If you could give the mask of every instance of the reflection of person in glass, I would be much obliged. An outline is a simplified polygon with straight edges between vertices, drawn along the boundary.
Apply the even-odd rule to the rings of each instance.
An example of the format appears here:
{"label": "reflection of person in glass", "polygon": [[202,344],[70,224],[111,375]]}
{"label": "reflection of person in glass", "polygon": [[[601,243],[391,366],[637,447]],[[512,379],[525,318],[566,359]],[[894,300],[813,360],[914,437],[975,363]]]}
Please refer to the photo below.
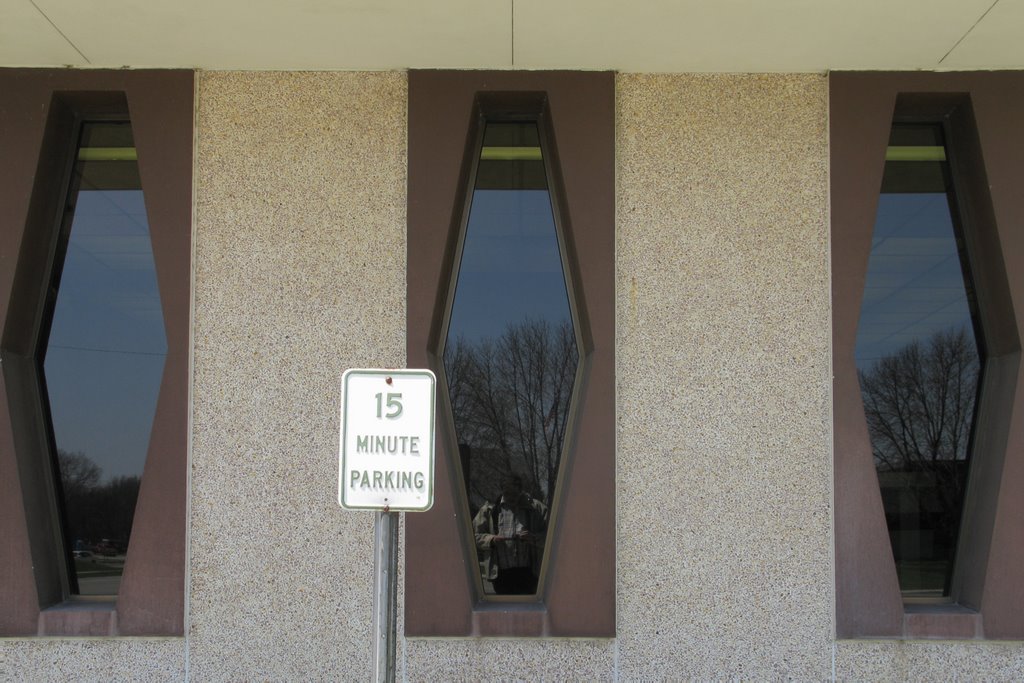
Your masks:
{"label": "reflection of person in glass", "polygon": [[476,544],[479,551],[482,578],[492,583],[495,594],[514,595],[528,595],[536,592],[548,522],[548,510],[545,505],[524,492],[521,477],[509,474],[502,479],[502,493],[497,501],[484,503],[473,520]]}

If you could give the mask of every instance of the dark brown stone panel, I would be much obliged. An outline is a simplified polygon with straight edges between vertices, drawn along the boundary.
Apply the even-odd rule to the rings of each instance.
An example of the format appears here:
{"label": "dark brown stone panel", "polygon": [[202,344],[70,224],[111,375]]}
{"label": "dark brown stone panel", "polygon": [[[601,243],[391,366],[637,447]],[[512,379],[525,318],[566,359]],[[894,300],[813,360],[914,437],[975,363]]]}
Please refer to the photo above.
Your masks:
{"label": "dark brown stone panel", "polygon": [[[23,635],[55,629],[62,635],[95,635],[98,622],[113,624],[112,629],[120,635],[182,635],[184,618],[185,535],[189,304],[191,244],[193,73],[188,71],[108,71],[0,69],[0,145],[5,151],[5,163],[0,165],[0,318],[3,322],[3,349],[26,357],[30,353],[40,308],[39,300],[54,222],[59,218],[74,117],[101,114],[129,115],[133,123],[149,220],[168,345],[168,350],[149,450],[116,614],[109,615],[109,606],[98,606],[95,619],[77,608],[72,617],[50,610],[46,619],[39,619],[40,610],[60,602],[59,573],[43,566],[55,565],[53,544],[39,513],[48,507],[44,468],[32,454],[19,458],[16,445],[33,439],[18,439],[10,417],[25,419],[30,411],[25,405],[26,390],[8,367],[4,373],[5,392],[0,405],[0,531],[5,540],[0,549],[0,575],[12,577],[0,583],[0,635]],[[18,405],[9,404],[11,395],[21,399]]]}
{"label": "dark brown stone panel", "polygon": [[514,102],[541,96],[546,100],[561,186],[563,225],[579,316],[588,332],[580,358],[584,366],[575,442],[563,465],[564,482],[545,590],[539,602],[474,604],[476,561],[465,538],[467,523],[454,492],[461,485],[449,464],[456,455],[446,452],[446,424],[438,423],[435,501],[431,511],[407,515],[405,625],[407,636],[613,636],[615,632],[614,343],[614,75],[610,73],[413,71],[409,78],[408,305],[407,360],[409,367],[436,367],[436,342],[443,315],[469,173],[465,163],[478,95],[486,93],[488,102]]}
{"label": "dark brown stone panel", "polygon": [[[837,632],[839,637],[974,638],[1024,638],[1024,499],[1018,494],[1024,484],[1024,376],[1021,369],[1019,331],[1024,323],[1024,239],[1019,228],[1024,222],[1024,133],[1018,122],[1024,117],[1024,73],[833,73],[830,77],[834,387],[834,446]],[[951,604],[922,610],[912,605],[904,606],[896,578],[854,363],[854,346],[889,127],[894,118],[943,118],[958,139],[954,165],[959,197],[971,226],[966,236],[973,263],[988,353],[972,463]]]}

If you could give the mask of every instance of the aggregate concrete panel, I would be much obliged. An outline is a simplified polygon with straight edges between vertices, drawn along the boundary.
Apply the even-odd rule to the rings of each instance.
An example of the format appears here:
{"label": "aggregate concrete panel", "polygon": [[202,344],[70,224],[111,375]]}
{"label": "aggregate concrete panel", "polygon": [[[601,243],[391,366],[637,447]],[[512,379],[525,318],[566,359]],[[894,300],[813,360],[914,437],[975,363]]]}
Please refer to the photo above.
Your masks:
{"label": "aggregate concrete panel", "polygon": [[959,681],[1020,681],[1024,675],[1024,650],[1020,642],[998,641],[913,641],[897,640],[875,641],[840,640],[836,644],[835,680],[842,681],[908,682]]}
{"label": "aggregate concrete panel", "polygon": [[674,678],[826,679],[831,675],[833,620],[830,322],[829,318],[827,80],[821,75],[622,75],[618,78],[617,171],[617,321],[618,673],[623,680]]}
{"label": "aggregate concrete panel", "polygon": [[399,73],[205,73],[199,74],[197,126],[194,315],[193,441],[191,459],[189,674],[194,680],[295,679],[367,680],[370,676],[373,512],[342,511],[337,504],[337,463],[341,372],[350,367],[404,367],[405,354],[406,75]]}
{"label": "aggregate concrete panel", "polygon": [[180,681],[185,679],[185,638],[32,638],[28,639],[0,639],[0,681],[15,683],[42,683],[52,681],[134,681],[147,682]]}
{"label": "aggregate concrete panel", "polygon": [[615,680],[615,647],[613,639],[540,639],[528,638],[516,639],[478,638],[474,639],[406,639],[404,661],[405,680],[411,683],[419,681],[581,681],[594,682]]}

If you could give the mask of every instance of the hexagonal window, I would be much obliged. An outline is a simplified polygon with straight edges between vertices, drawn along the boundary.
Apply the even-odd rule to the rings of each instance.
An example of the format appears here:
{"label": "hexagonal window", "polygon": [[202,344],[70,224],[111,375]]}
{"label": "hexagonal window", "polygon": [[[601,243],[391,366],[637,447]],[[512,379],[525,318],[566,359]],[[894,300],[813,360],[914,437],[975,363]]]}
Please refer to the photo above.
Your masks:
{"label": "hexagonal window", "polygon": [[967,483],[980,379],[985,353],[977,302],[942,125],[897,123],[892,126],[874,230],[856,344],[856,360],[866,418],[900,587],[905,597],[941,597],[949,595]]}
{"label": "hexagonal window", "polygon": [[482,596],[530,596],[539,593],[558,499],[559,479],[569,436],[572,398],[579,368],[579,345],[557,208],[549,179],[551,171],[544,135],[536,120],[516,121],[487,120],[474,150],[474,170],[454,270],[458,278],[449,302],[446,336],[442,341],[445,381],[459,453],[465,509],[472,522],[475,551],[480,569],[478,587]]}
{"label": "hexagonal window", "polygon": [[55,253],[35,359],[44,415],[57,473],[62,540],[68,561],[68,583],[72,595],[116,595],[119,589],[162,376],[167,347],[151,242],[131,125],[120,121],[83,123]]}

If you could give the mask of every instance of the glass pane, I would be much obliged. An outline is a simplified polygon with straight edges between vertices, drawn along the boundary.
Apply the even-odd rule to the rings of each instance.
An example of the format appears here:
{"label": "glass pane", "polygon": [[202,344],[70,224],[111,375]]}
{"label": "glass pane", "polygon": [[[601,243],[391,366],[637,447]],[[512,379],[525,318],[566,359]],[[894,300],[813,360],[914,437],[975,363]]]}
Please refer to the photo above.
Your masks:
{"label": "glass pane", "polygon": [[53,286],[56,290],[48,334],[44,337],[42,366],[63,492],[64,536],[72,563],[72,588],[82,595],[112,595],[118,592],[167,349],[147,218],[130,123],[86,123],[83,127],[64,224],[71,227],[58,249]]}
{"label": "glass pane", "polygon": [[982,354],[976,334],[976,309],[941,127],[937,125],[895,125],[892,130],[876,219],[856,345],[856,357],[864,405],[901,590],[907,596],[943,596],[949,593],[970,455],[970,445]]}
{"label": "glass pane", "polygon": [[562,454],[578,355],[557,232],[536,123],[488,123],[485,130],[444,352],[445,370],[485,594],[528,595],[536,593]]}

